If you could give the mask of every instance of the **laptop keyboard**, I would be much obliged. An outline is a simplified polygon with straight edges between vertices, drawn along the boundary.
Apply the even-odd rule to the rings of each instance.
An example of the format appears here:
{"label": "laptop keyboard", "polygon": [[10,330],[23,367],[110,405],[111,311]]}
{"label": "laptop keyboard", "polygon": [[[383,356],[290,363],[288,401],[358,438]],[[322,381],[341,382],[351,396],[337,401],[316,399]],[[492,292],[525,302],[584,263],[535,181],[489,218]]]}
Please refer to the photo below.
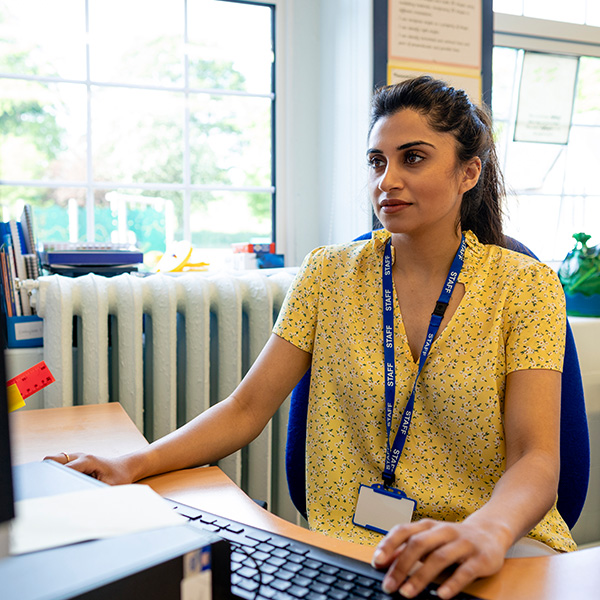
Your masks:
{"label": "laptop keyboard", "polygon": [[[216,533],[231,543],[231,589],[235,597],[245,600],[388,600],[401,597],[396,594],[391,596],[383,592],[381,588],[384,573],[377,571],[367,564],[323,549],[257,528],[253,527],[169,500],[174,509],[188,519],[192,525]],[[432,584],[416,598],[422,600],[437,598],[437,584]],[[477,600],[475,596],[463,592],[455,596],[456,600]]]}

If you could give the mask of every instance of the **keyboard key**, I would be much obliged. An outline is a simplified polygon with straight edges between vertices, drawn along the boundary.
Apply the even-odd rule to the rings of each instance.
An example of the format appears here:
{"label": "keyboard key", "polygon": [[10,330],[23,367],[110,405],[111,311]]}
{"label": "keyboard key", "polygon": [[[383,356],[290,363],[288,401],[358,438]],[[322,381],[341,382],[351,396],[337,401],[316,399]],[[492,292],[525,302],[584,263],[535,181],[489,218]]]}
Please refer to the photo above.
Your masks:
{"label": "keyboard key", "polygon": [[326,594],[329,589],[330,586],[318,582],[312,582],[309,587],[314,592]]}
{"label": "keyboard key", "polygon": [[273,565],[277,567],[280,567],[286,563],[285,559],[283,559],[276,557],[269,557],[266,562],[267,563]]}
{"label": "keyboard key", "polygon": [[315,571],[315,569],[312,569],[302,568],[302,570],[297,572],[299,572],[303,577],[308,577],[311,579],[316,579],[319,574],[319,571]]}
{"label": "keyboard key", "polygon": [[257,550],[257,551],[253,553],[252,558],[255,560],[263,562],[270,558],[270,556],[268,553],[260,551]]}
{"label": "keyboard key", "polygon": [[283,568],[294,573],[298,573],[302,568],[302,565],[295,563],[291,563],[287,562],[281,567]]}
{"label": "keyboard key", "polygon": [[315,579],[318,581],[325,584],[330,586],[336,581],[336,577],[332,575],[321,574]]}
{"label": "keyboard key", "polygon": [[333,575],[337,574],[340,569],[332,565],[323,564],[320,568],[320,570],[324,573],[329,575]]}
{"label": "keyboard key", "polygon": [[304,587],[308,587],[311,583],[312,579],[304,577],[300,575],[297,575],[291,580],[293,584]]}
{"label": "keyboard key", "polygon": [[336,582],[334,585],[335,587],[343,590],[348,592],[352,590],[354,586],[352,582],[344,581],[341,580]]}
{"label": "keyboard key", "polygon": [[287,558],[288,561],[297,563],[298,564],[304,563],[306,559],[306,557],[302,555],[295,553],[291,553]]}
{"label": "keyboard key", "polygon": [[290,580],[296,576],[296,574],[283,568],[276,572],[276,576],[284,580]]}
{"label": "keyboard key", "polygon": [[303,598],[308,595],[310,591],[304,587],[292,586],[287,590],[287,593],[296,598]]}
{"label": "keyboard key", "polygon": [[330,589],[327,595],[329,599],[336,600],[345,600],[349,598],[349,593],[345,591],[337,589]]}
{"label": "keyboard key", "polygon": [[279,579],[275,579],[271,584],[271,587],[280,591],[285,591],[292,586],[291,582]]}
{"label": "keyboard key", "polygon": [[251,579],[258,575],[258,571],[256,568],[252,568],[245,566],[244,566],[236,572],[237,576],[242,578]]}
{"label": "keyboard key", "polygon": [[232,585],[231,592],[237,597],[242,598],[246,600],[255,600],[256,596],[256,591],[249,591],[235,585]]}
{"label": "keyboard key", "polygon": [[272,534],[259,530],[252,528],[251,530],[250,527],[246,534],[249,538],[256,540],[259,542],[267,542],[272,538]]}

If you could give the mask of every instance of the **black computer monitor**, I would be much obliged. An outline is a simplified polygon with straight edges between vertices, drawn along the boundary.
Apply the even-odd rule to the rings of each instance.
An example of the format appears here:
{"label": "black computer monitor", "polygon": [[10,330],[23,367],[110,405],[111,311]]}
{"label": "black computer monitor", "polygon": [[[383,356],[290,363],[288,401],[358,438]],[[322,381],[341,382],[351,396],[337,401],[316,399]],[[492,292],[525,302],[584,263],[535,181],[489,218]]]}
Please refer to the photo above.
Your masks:
{"label": "black computer monitor", "polygon": [[5,341],[4,317],[0,312],[0,560],[9,554],[9,535],[8,526],[14,515],[14,502],[10,440],[9,431],[8,405],[6,385],[5,357],[4,352]]}

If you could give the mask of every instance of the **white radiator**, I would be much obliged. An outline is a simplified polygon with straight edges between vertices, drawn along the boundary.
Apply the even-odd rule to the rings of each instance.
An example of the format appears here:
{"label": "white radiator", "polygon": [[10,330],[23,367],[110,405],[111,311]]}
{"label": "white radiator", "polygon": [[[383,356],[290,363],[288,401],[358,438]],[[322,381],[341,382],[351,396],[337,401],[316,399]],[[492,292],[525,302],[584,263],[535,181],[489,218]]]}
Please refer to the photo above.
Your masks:
{"label": "white radiator", "polygon": [[[44,319],[44,359],[57,381],[44,390],[44,408],[119,401],[140,430],[151,441],[167,434],[231,393],[265,344],[293,276],[292,272],[281,270],[269,275],[258,272],[244,272],[221,275],[198,274],[137,276],[128,274],[110,278],[94,275],[72,278],[55,275],[41,278],[34,294],[38,314]],[[220,462],[219,466],[253,498],[267,501],[270,509],[285,518],[296,520],[296,513],[288,498],[284,466],[284,455],[288,401],[260,437],[247,447]]]}

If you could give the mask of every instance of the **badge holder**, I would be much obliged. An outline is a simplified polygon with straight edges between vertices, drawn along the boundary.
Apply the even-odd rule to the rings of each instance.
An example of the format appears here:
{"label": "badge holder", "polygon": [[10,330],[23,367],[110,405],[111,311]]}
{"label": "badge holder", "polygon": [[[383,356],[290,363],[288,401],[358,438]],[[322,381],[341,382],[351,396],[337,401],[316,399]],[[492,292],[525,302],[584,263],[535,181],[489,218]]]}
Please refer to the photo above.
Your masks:
{"label": "badge holder", "polygon": [[359,489],[358,501],[353,519],[354,524],[378,533],[385,534],[395,525],[411,522],[413,512],[417,504],[416,500],[409,498],[405,493],[398,489],[377,484],[370,486],[362,484]]}

